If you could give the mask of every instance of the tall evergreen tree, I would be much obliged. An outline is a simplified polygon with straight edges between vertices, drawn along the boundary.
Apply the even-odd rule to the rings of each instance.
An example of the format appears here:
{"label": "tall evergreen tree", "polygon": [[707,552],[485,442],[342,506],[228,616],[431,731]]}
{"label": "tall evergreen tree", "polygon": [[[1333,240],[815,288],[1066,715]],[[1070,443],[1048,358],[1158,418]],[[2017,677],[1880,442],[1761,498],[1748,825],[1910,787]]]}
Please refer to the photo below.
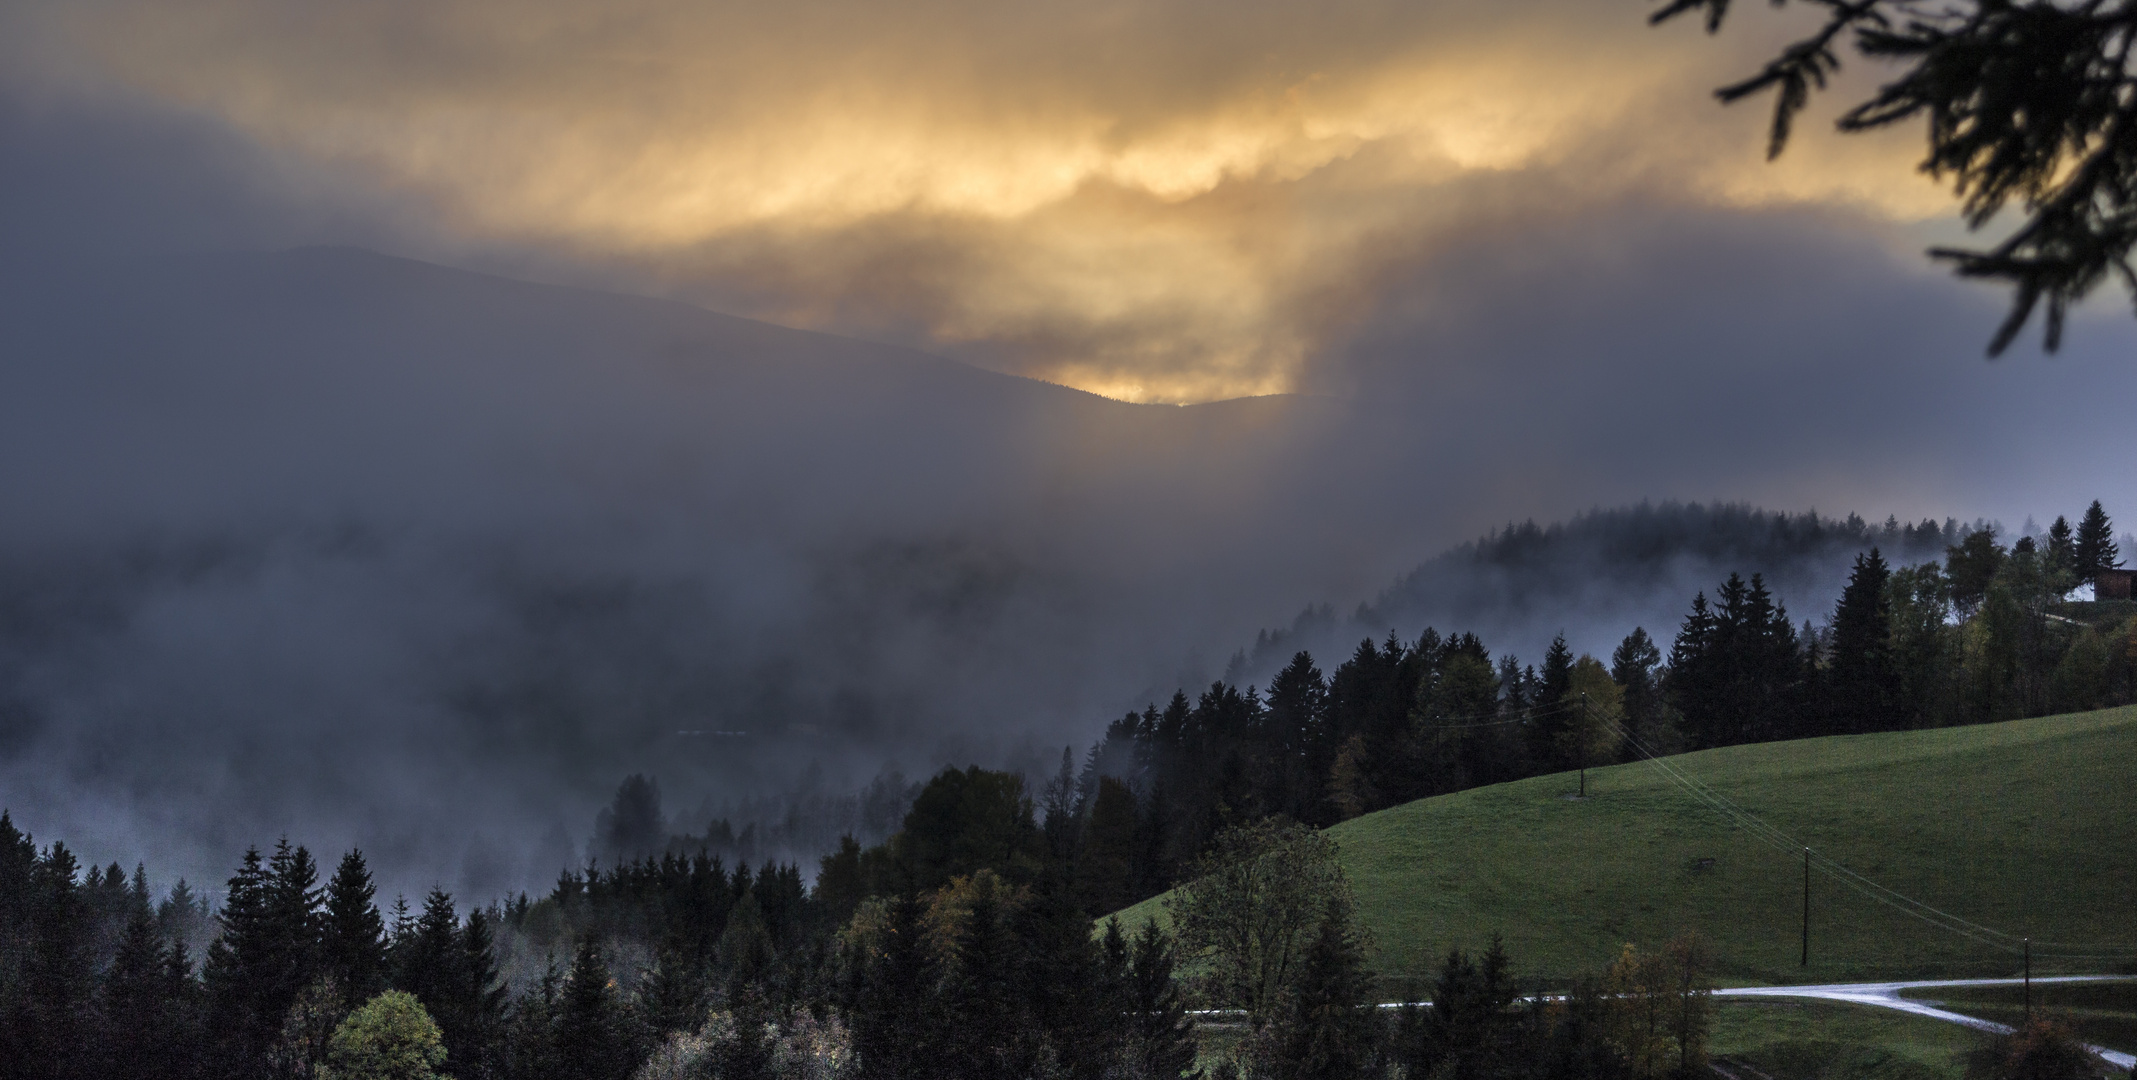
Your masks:
{"label": "tall evergreen tree", "polygon": [[100,991],[100,1033],[93,1046],[101,1066],[101,1075],[149,1080],[179,1080],[190,1075],[201,1048],[192,1023],[189,975],[172,970],[184,964],[179,945],[165,948],[153,916],[144,903],[129,920],[123,940],[104,975]]}
{"label": "tall evergreen tree", "polygon": [[87,1080],[92,1074],[85,1048],[94,1022],[94,926],[74,855],[61,843],[53,842],[32,863],[22,882],[18,971],[8,1002],[0,1048],[15,1077],[25,1080]]}
{"label": "tall evergreen tree", "polygon": [[884,903],[880,933],[855,943],[857,954],[847,958],[848,979],[844,994],[860,1075],[865,1080],[921,1080],[934,1076],[940,1041],[954,1036],[943,1029],[933,993],[935,973],[926,949],[919,900],[899,896]]}
{"label": "tall evergreen tree", "polygon": [[[1118,967],[1122,983],[1120,998],[1124,1013],[1122,1051],[1131,1067],[1131,1075],[1172,1080],[1192,1074],[1197,1054],[1194,1026],[1174,976],[1176,953],[1171,938],[1152,920],[1146,921],[1131,942],[1123,942],[1120,957],[1110,963]],[[1118,922],[1109,923],[1109,943],[1119,937]]]}
{"label": "tall evergreen tree", "polygon": [[2073,528],[2066,517],[2059,515],[2048,529],[2045,555],[2051,570],[2076,575],[2078,562]]}
{"label": "tall evergreen tree", "polygon": [[1526,727],[1529,738],[1530,761],[1546,772],[1561,765],[1559,749],[1576,719],[1563,707],[1572,684],[1573,655],[1562,632],[1555,636],[1546,652],[1540,669],[1541,691],[1535,707],[1542,711]]}
{"label": "tall evergreen tree", "polygon": [[1278,762],[1274,777],[1280,789],[1267,800],[1271,809],[1305,821],[1320,823],[1327,815],[1325,780],[1337,751],[1326,716],[1328,685],[1309,652],[1300,651],[1271,681],[1267,698],[1267,719],[1272,747]]}
{"label": "tall evergreen tree", "polygon": [[1455,1076],[1496,1076],[1511,1055],[1519,1023],[1512,1010],[1520,994],[1501,940],[1495,934],[1484,955],[1474,959],[1456,949],[1451,949],[1433,983],[1432,1008],[1422,1031],[1422,1044],[1408,1048],[1412,1072],[1436,1072],[1443,1069]]}
{"label": "tall evergreen tree", "polygon": [[1023,1009],[1019,1024],[1026,1029],[1019,1051],[1041,1057],[1050,1052],[1069,1075],[1098,1080],[1114,1062],[1119,1030],[1118,1002],[1108,994],[1100,945],[1092,937],[1090,920],[1076,900],[1065,879],[1050,875],[1040,881],[1029,900],[1015,906],[1009,920],[1014,936],[1010,985]]}
{"label": "tall evergreen tree", "polygon": [[221,933],[208,951],[204,974],[208,996],[209,1026],[218,1044],[218,1070],[231,1077],[263,1076],[268,1067],[267,1055],[280,1033],[284,1016],[313,975],[317,949],[317,910],[316,869],[304,848],[292,848],[286,840],[279,843],[272,859],[264,862],[257,848],[249,848],[232,878],[218,919]]}
{"label": "tall evergreen tree", "polygon": [[1876,547],[1857,557],[1849,580],[1836,607],[1832,625],[1832,650],[1826,683],[1830,697],[1825,713],[1840,733],[1856,733],[1895,727],[1900,717],[1900,679],[1893,647],[1893,633],[1889,593],[1890,570]]}
{"label": "tall evergreen tree", "polygon": [[1365,968],[1362,941],[1345,897],[1330,896],[1316,935],[1304,953],[1296,985],[1287,996],[1271,1038],[1276,1075],[1303,1080],[1361,1080],[1368,1075],[1375,1045],[1375,1018],[1370,999],[1370,977]]}
{"label": "tall evergreen tree", "polygon": [[465,1080],[478,1080],[497,1066],[496,1042],[503,1022],[504,992],[497,975],[493,936],[487,915],[478,910],[470,913],[463,927],[451,895],[433,887],[412,929],[395,940],[390,959],[395,987],[414,995],[440,1027],[454,1075]]}
{"label": "tall evergreen tree", "polygon": [[642,980],[638,993],[638,1013],[651,1036],[665,1037],[671,1034],[695,1032],[705,1021],[710,990],[706,968],[672,940],[660,952],[653,967]]}
{"label": "tall evergreen tree", "polygon": [[556,1005],[553,1032],[556,1060],[561,1075],[579,1080],[626,1080],[635,1065],[609,972],[597,941],[590,936],[581,939]]}
{"label": "tall evergreen tree", "polygon": [[1086,839],[1076,867],[1076,881],[1085,911],[1093,917],[1123,908],[1134,901],[1134,864],[1136,833],[1136,800],[1129,786],[1113,776],[1100,779],[1084,830]]}
{"label": "tall evergreen tree", "polygon": [[2118,547],[2113,538],[2111,523],[2099,500],[2094,500],[2088,507],[2077,528],[2074,546],[2074,563],[2079,582],[2083,584],[2096,584],[2100,570],[2119,568],[2121,564]]}
{"label": "tall evergreen tree", "polygon": [[384,989],[386,970],[386,943],[384,919],[375,903],[375,887],[361,851],[353,849],[344,855],[326,890],[322,929],[321,960],[324,972],[335,980],[351,1009]]}
{"label": "tall evergreen tree", "polygon": [[503,1036],[507,1010],[508,989],[499,974],[491,915],[479,908],[469,912],[458,937],[461,960],[458,991],[449,1016],[451,1027],[441,1024],[446,1046],[457,1062],[452,1074],[460,1080],[484,1080],[501,1072],[504,1052],[498,1042]]}
{"label": "tall evergreen tree", "polygon": [[1574,657],[1565,640],[1565,635],[1561,632],[1555,636],[1545,654],[1540,670],[1542,681],[1543,700],[1541,704],[1554,704],[1564,697],[1571,684],[1571,673]]}
{"label": "tall evergreen tree", "polygon": [[1635,627],[1612,653],[1611,677],[1622,688],[1622,700],[1627,724],[1636,739],[1653,753],[1668,753],[1677,749],[1675,735],[1669,728],[1661,683],[1662,652],[1643,627]]}

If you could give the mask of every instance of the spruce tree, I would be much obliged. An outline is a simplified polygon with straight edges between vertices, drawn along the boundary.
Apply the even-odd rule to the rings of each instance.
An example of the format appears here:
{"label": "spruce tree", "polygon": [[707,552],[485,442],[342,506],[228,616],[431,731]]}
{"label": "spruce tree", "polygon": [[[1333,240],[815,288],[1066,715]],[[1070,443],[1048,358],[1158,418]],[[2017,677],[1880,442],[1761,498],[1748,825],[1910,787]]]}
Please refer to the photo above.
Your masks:
{"label": "spruce tree", "polygon": [[390,956],[395,988],[414,994],[434,1019],[457,994],[458,984],[462,982],[462,959],[458,939],[459,920],[452,897],[440,888],[434,887],[425,897],[421,915],[416,919],[410,931],[396,937]]}
{"label": "spruce tree", "polygon": [[150,913],[144,908],[129,920],[122,942],[105,973],[100,990],[100,1034],[95,1043],[105,1075],[135,1077],[147,1080],[171,1076],[173,1003],[168,1001],[167,954]]}
{"label": "spruce tree", "polygon": [[1571,686],[1571,672],[1574,658],[1565,640],[1565,635],[1561,632],[1554,637],[1544,657],[1540,672],[1542,679],[1543,699],[1540,704],[1547,705],[1559,703]]}
{"label": "spruce tree", "polygon": [[956,1035],[944,1029],[934,995],[935,972],[925,946],[920,902],[910,897],[889,899],[882,911],[882,924],[871,940],[858,941],[844,968],[849,974],[843,995],[862,1080],[920,1080],[934,1076],[940,1044]]}
{"label": "spruce tree", "polygon": [[2048,529],[2045,555],[2051,570],[2075,576],[2078,567],[2074,531],[2067,517],[2059,515]]}
{"label": "spruce tree", "polygon": [[1113,959],[1119,932],[1118,921],[1108,923],[1107,953],[1109,969],[1118,964],[1126,980],[1121,1001],[1125,1015],[1126,1036],[1123,1049],[1131,1068],[1130,1075],[1169,1080],[1191,1075],[1198,1050],[1194,1027],[1174,978],[1176,955],[1172,939],[1152,920],[1146,921],[1130,946],[1120,947],[1124,963]]}
{"label": "spruce tree", "polygon": [[1888,587],[1891,574],[1878,549],[1873,547],[1866,555],[1857,555],[1849,581],[1836,607],[1832,624],[1832,651],[1827,677],[1830,698],[1826,711],[1839,733],[1857,733],[1890,728],[1902,713],[1899,698],[1900,680],[1892,645],[1892,628]]}
{"label": "spruce tree", "polygon": [[675,942],[671,941],[662,948],[652,969],[641,982],[638,1011],[649,1035],[664,1038],[671,1034],[695,1032],[705,1021],[709,996],[709,985],[703,965],[696,962]]}
{"label": "spruce tree", "polygon": [[265,1074],[265,1053],[279,1032],[282,1013],[289,1003],[275,1001],[281,980],[274,971],[280,950],[272,940],[273,920],[270,905],[271,877],[259,850],[251,846],[243,855],[238,869],[228,881],[225,897],[217,916],[219,933],[208,949],[203,969],[209,1028],[216,1042],[216,1071],[228,1076],[246,1078]]}
{"label": "spruce tree", "polygon": [[1639,741],[1655,753],[1667,753],[1674,749],[1665,738],[1664,704],[1659,672],[1663,657],[1660,649],[1642,627],[1635,627],[1612,653],[1611,676],[1623,690],[1622,700],[1628,726]]}
{"label": "spruce tree", "polygon": [[1297,983],[1286,996],[1276,1026],[1270,1034],[1276,1074],[1295,1080],[1363,1080],[1372,1064],[1375,1020],[1370,999],[1370,977],[1365,968],[1362,941],[1346,899],[1338,895],[1328,898],[1318,931],[1301,959]]}
{"label": "spruce tree", "polygon": [[557,1022],[564,976],[551,955],[541,977],[532,988],[519,997],[510,1013],[505,1042],[507,1075],[516,1080],[570,1080],[564,1072],[557,1046]]}
{"label": "spruce tree", "polygon": [[1065,866],[1074,862],[1080,838],[1080,818],[1072,747],[1064,745],[1057,774],[1047,783],[1042,796],[1040,823],[1050,861]]}
{"label": "spruce tree", "polygon": [[1094,917],[1123,908],[1136,899],[1133,876],[1136,834],[1136,801],[1132,790],[1118,778],[1104,777],[1099,781],[1084,830],[1085,840],[1076,869],[1076,884],[1085,912]]}
{"label": "spruce tree", "polygon": [[2112,525],[2099,500],[2090,503],[2077,528],[2074,546],[2074,561],[2078,579],[2081,584],[2096,584],[2100,570],[2119,568],[2121,564],[2118,547],[2112,536]]}
{"label": "spruce tree", "polygon": [[84,1080],[93,1075],[84,1054],[95,1016],[93,929],[91,910],[82,889],[75,858],[63,843],[54,842],[31,865],[24,881],[20,927],[26,932],[16,954],[19,967],[13,986],[0,1047],[12,1075],[23,1080]]}
{"label": "spruce tree", "polygon": [[1328,691],[1326,680],[1310,654],[1301,650],[1271,681],[1267,697],[1267,718],[1272,749],[1278,763],[1273,773],[1282,791],[1270,799],[1271,807],[1298,820],[1315,821],[1325,815],[1326,775],[1337,753],[1326,718]]}
{"label": "spruce tree", "polygon": [[384,919],[375,903],[375,887],[361,852],[353,849],[344,855],[326,890],[322,937],[322,969],[338,983],[350,1007],[365,1002],[385,987],[386,944]]}
{"label": "spruce tree", "polygon": [[1457,949],[1451,949],[1433,983],[1431,1011],[1423,1019],[1422,1039],[1410,1048],[1412,1072],[1436,1072],[1443,1068],[1458,1076],[1488,1076],[1497,1074],[1511,1055],[1518,1037],[1518,1017],[1511,1011],[1520,996],[1502,940],[1495,934],[1484,955],[1474,960]]}
{"label": "spruce tree", "polygon": [[1540,694],[1535,704],[1542,711],[1527,726],[1530,762],[1540,771],[1550,771],[1562,766],[1560,748],[1577,719],[1564,705],[1572,683],[1573,656],[1562,632],[1555,636],[1544,657],[1540,671],[1541,683]]}
{"label": "spruce tree", "polygon": [[1059,1063],[1074,1076],[1099,1076],[1113,1061],[1118,1032],[1117,1003],[1108,1000],[1104,952],[1091,933],[1091,924],[1065,879],[1043,877],[1028,900],[1012,905],[1007,917],[1012,935],[1008,985],[1021,1005],[1020,1025],[1025,1028],[1016,1048],[1019,1056],[1037,1055],[1042,1043],[1054,1053]]}
{"label": "spruce tree", "polygon": [[498,1074],[502,1065],[502,1049],[498,1044],[503,1035],[508,992],[498,970],[491,914],[477,908],[469,913],[459,933],[460,977],[449,1030],[441,1024],[447,1047],[458,1063],[452,1072],[460,1080],[480,1080]]}
{"label": "spruce tree", "polygon": [[560,1075],[580,1080],[626,1080],[635,1064],[623,1028],[623,1019],[598,942],[589,936],[582,938],[556,1004],[553,1029],[556,1061]]}
{"label": "spruce tree", "polygon": [[497,974],[493,937],[488,916],[479,910],[471,912],[463,926],[450,894],[433,887],[412,927],[396,939],[390,957],[394,986],[415,996],[439,1027],[457,1078],[477,1080],[498,1067],[496,1041],[502,1029],[505,993]]}

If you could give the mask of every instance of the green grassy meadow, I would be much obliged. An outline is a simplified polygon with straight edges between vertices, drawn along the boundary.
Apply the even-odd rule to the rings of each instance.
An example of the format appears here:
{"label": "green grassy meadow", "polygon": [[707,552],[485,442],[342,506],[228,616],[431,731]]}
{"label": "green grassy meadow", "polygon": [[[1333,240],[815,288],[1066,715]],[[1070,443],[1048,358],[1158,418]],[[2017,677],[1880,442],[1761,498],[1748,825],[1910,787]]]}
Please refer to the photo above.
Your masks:
{"label": "green grassy meadow", "polygon": [[[1696,801],[1648,762],[1588,770],[1589,799],[1575,800],[1576,776],[1557,774],[1422,800],[1355,819],[1332,829],[1377,946],[1376,966],[1398,993],[1415,986],[1451,945],[1474,950],[1499,932],[1521,971],[1549,982],[1601,968],[1627,943],[1650,948],[1691,929],[1712,943],[1725,984],[2016,975],[2019,960],[1878,905],[1822,875],[1812,876],[1811,963],[1798,967],[1802,880],[1799,854],[1775,849]],[[2047,941],[2137,943],[2137,707],[1987,725],[1721,748],[1672,758],[1668,762],[1772,825],[1881,884],[1977,923]],[[2035,973],[2118,971],[2118,965],[2050,959],[2036,951]],[[1128,910],[1131,923],[1160,913],[1159,897]]]}
{"label": "green grassy meadow", "polygon": [[[2137,981],[2105,983],[2035,985],[2031,990],[2035,1012],[2066,1021],[2085,1040],[2116,1050],[2137,1053]],[[2015,1026],[2025,1019],[2025,990],[2017,985],[1931,988],[1904,992],[1903,996],[1940,1003],[1946,1009]]]}
{"label": "green grassy meadow", "polygon": [[1740,1080],[1756,1080],[1762,1074],[1775,1080],[1963,1080],[1967,1055],[1982,1044],[1982,1036],[1959,1025],[1879,1008],[1838,1003],[1725,1001],[1718,1005],[1709,1045],[1710,1055]]}

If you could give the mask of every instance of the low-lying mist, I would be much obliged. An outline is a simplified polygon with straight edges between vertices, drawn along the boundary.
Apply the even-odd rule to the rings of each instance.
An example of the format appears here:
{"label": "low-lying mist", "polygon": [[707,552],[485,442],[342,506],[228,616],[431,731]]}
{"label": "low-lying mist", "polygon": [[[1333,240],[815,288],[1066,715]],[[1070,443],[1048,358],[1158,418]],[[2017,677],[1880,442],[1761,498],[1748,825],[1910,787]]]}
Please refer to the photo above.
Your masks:
{"label": "low-lying mist", "polygon": [[[1749,540],[1625,561],[1578,521],[1524,562],[1435,554],[1506,524],[1653,499],[1750,499],[1771,506],[1921,517],[2074,513],[2092,496],[2126,506],[2098,466],[2134,377],[2094,356],[2027,368],[1978,364],[1971,308],[1906,277],[1830,273],[1829,258],[1864,246],[1810,216],[1725,220],[1632,207],[1621,216],[1500,237],[1482,252],[1388,253],[1382,291],[1325,350],[1306,394],[1181,407],[1126,404],[896,348],[729,318],[679,304],[507,281],[340,248],[210,256],[99,252],[40,262],[56,242],[9,249],[0,266],[0,803],[42,840],[216,886],[245,846],[285,835],[323,852],[363,846],[390,893],[441,885],[474,899],[545,884],[592,849],[595,817],[628,775],[657,777],[674,832],[699,836],[730,809],[738,831],[805,798],[846,799],[883,778],[978,762],[1044,775],[1120,713],[1227,676],[1259,682],[1297,646],[1333,665],[1365,636],[1474,629],[1495,651],[1534,660],[1554,633],[1601,655],[1635,624],[1664,640],[1692,593],[1733,571],[1764,571],[1796,618],[1823,619],[1846,571],[1848,538],[1792,562]],[[1309,605],[1330,613],[1257,650],[1254,640]],[[1743,282],[1704,271],[1748,251],[1767,260]],[[2002,437],[2055,423],[2060,442]],[[1861,325],[1929,327],[1913,341]],[[807,858],[801,841],[756,855]]]}

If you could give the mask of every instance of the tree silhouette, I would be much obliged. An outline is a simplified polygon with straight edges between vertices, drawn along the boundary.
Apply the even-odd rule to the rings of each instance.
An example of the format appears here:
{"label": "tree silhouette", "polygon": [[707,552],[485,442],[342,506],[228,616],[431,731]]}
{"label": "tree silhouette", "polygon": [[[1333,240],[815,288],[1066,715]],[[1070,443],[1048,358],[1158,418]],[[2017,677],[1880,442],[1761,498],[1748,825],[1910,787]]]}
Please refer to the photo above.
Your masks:
{"label": "tree silhouette", "polygon": [[[1842,132],[1863,132],[1922,117],[1927,123],[1927,151],[1919,167],[1935,179],[1951,181],[1971,229],[1981,229],[2013,202],[2023,207],[2024,221],[1988,249],[1931,248],[1930,256],[1953,264],[1958,275],[2009,283],[2013,307],[1987,347],[1993,357],[2005,349],[2045,300],[2044,348],[2058,349],[2066,311],[2113,274],[2136,296],[2137,276],[2128,259],[2137,237],[2137,75],[2131,69],[2133,41],[2137,41],[2137,5],[2119,2],[2066,3],[2059,0],[1962,0],[1935,6],[1904,0],[1798,0],[1824,16],[1816,31],[1790,44],[1754,75],[1716,91],[1724,103],[1771,91],[1776,95],[1767,154],[1778,157],[1790,137],[1793,120],[1838,69],[1844,40],[1862,57],[1900,65],[1900,75],[1838,118]],[[1722,26],[1731,0],[1668,0],[1650,22],[1698,13],[1711,34]]]}

